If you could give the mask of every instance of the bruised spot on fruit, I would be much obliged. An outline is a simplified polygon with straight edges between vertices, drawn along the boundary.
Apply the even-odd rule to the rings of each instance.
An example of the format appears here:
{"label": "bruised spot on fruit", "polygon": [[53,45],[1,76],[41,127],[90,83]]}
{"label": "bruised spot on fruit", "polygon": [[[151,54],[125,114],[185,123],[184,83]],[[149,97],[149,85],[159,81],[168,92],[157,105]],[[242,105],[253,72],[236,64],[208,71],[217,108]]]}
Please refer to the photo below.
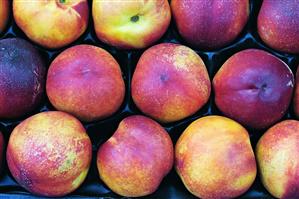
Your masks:
{"label": "bruised spot on fruit", "polygon": [[184,169],[184,163],[183,159],[179,158],[177,158],[176,161],[176,166],[178,170],[180,170]]}
{"label": "bruised spot on fruit", "polygon": [[131,17],[130,20],[131,22],[136,23],[138,20],[139,22],[139,16],[137,15],[135,15]]}
{"label": "bruised spot on fruit", "polygon": [[33,188],[33,184],[31,179],[29,179],[31,178],[27,176],[29,175],[28,173],[25,169],[21,168],[20,169],[20,182],[18,182],[26,187],[26,188],[31,189],[32,186]]}

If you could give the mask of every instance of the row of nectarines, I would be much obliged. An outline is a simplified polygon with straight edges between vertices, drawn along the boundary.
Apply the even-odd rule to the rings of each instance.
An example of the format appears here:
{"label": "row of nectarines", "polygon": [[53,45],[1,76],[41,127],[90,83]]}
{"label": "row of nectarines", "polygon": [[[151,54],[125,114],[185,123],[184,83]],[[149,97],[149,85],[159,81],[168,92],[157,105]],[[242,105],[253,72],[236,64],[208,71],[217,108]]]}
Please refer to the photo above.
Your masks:
{"label": "row of nectarines", "polygon": [[[0,40],[1,70],[0,77],[4,80],[0,87],[1,98],[0,109],[0,117],[10,119],[20,117],[33,110],[41,101],[45,86],[49,100],[56,109],[69,113],[86,122],[96,121],[110,116],[118,110],[124,100],[125,92],[125,85],[119,64],[107,51],[92,45],[77,45],[67,49],[61,53],[54,59],[49,68],[45,79],[46,68],[37,50],[30,44],[22,39],[15,38]],[[246,126],[257,129],[264,129],[272,125],[283,117],[287,110],[291,101],[294,85],[294,75],[285,62],[265,51],[256,49],[248,49],[236,53],[225,62],[214,77],[213,82],[216,104],[222,113]],[[186,46],[170,43],[162,43],[147,49],[140,58],[135,69],[130,86],[133,100],[137,106],[142,112],[163,123],[174,122],[185,118],[194,114],[208,101],[211,90],[211,85],[208,73],[204,63],[198,54]],[[298,112],[298,98],[295,94],[295,111]]]}
{"label": "row of nectarines", "polygon": [[[236,122],[228,118],[220,116],[208,116],[200,118],[189,125],[182,134],[176,144],[174,151],[172,142],[167,132],[155,121],[140,115],[126,117],[121,121],[113,136],[100,146],[97,155],[97,166],[100,178],[112,190],[121,196],[135,197],[148,195],[156,191],[162,180],[171,169],[174,163],[177,172],[187,189],[196,196],[202,198],[232,198],[240,196],[248,190],[255,180],[257,171],[255,157],[251,145],[248,133],[245,128]],[[76,118],[63,112],[55,111],[49,111],[36,114],[21,122],[13,131],[9,139],[6,155],[9,169],[16,180],[20,185],[32,193],[45,196],[63,196],[77,189],[84,180],[89,170],[91,159],[91,142],[82,125]],[[261,138],[257,145],[256,156],[262,182],[270,193],[279,198],[297,198],[299,161],[292,156],[298,153],[299,122],[295,120],[287,120],[277,124],[268,130]],[[2,134],[0,138],[1,160],[4,147]]]}
{"label": "row of nectarines", "polygon": [[[171,12],[176,23],[178,31],[185,41],[194,47],[209,50],[222,47],[236,39],[248,21],[250,9],[249,0],[225,1],[195,0],[197,1],[181,0],[171,0],[171,5],[165,0],[154,0],[146,1],[142,0],[130,1],[121,1],[93,0],[92,5],[92,13],[95,31],[98,38],[104,42],[122,49],[136,49],[148,47],[158,40],[166,31],[170,23],[171,16]],[[85,31],[87,27],[89,18],[89,6],[87,0],[63,0],[35,1],[13,0],[13,14],[15,21],[28,38],[40,45],[47,48],[59,48],[68,45],[80,37]],[[257,28],[260,36],[265,43],[276,50],[292,53],[299,53],[298,29],[299,21],[299,9],[296,1],[288,0],[275,1],[269,0],[264,0],[258,18]],[[3,30],[8,19],[9,11],[9,5],[8,0],[2,0],[0,5],[0,31]]]}

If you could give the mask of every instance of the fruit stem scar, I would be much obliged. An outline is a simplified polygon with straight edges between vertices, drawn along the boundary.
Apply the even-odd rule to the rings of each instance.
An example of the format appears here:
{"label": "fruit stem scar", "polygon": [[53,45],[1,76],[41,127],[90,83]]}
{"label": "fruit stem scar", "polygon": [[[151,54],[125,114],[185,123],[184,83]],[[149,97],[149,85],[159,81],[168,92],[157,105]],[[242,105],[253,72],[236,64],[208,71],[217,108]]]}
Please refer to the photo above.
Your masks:
{"label": "fruit stem scar", "polygon": [[137,22],[139,20],[139,16],[137,15],[135,15],[130,18],[131,22]]}
{"label": "fruit stem scar", "polygon": [[167,81],[168,79],[168,77],[164,74],[160,76],[160,80],[163,82]]}
{"label": "fruit stem scar", "polygon": [[266,90],[267,86],[268,85],[264,83],[261,87],[263,89],[261,90]]}
{"label": "fruit stem scar", "polygon": [[59,0],[60,3],[65,3],[67,1],[65,0]]}

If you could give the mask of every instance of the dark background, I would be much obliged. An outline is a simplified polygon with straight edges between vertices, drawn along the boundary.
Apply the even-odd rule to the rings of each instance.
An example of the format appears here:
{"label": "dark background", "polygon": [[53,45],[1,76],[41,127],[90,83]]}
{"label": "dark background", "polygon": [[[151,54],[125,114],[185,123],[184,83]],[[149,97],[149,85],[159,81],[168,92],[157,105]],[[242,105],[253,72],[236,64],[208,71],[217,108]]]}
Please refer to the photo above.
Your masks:
{"label": "dark background", "polygon": [[[90,170],[86,179],[79,189],[78,189],[67,197],[82,198],[88,197],[119,198],[124,198],[111,192],[103,183],[99,178],[96,165],[96,153],[99,146],[109,138],[117,128],[119,122],[127,116],[141,113],[134,104],[130,95],[130,85],[132,76],[137,62],[144,50],[119,50],[113,47],[107,45],[98,40],[93,29],[93,23],[91,13],[91,1],[89,1],[90,5],[90,21],[87,31],[77,41],[66,47],[58,50],[47,50],[35,44],[34,44],[40,51],[48,67],[54,58],[61,52],[68,47],[80,44],[92,44],[103,48],[112,54],[120,65],[123,73],[123,77],[126,83],[126,98],[120,109],[111,117],[97,122],[89,123],[83,123],[93,143],[93,157]],[[299,62],[299,57],[294,55],[278,52],[269,48],[263,44],[257,33],[256,26],[257,17],[262,1],[256,0],[250,0],[250,19],[246,26],[238,38],[229,45],[223,48],[213,51],[203,51],[194,49],[202,58],[208,70],[211,80],[223,63],[232,55],[242,50],[250,48],[256,48],[265,50],[275,55],[287,63],[292,70],[294,75]],[[173,169],[165,178],[162,182],[158,190],[153,194],[143,198],[195,198],[186,189]],[[214,102],[214,93],[212,92],[209,101],[201,110],[184,120],[169,124],[162,125],[169,133],[175,145],[178,138],[183,131],[192,121],[203,116],[210,115],[221,115]],[[11,175],[4,160],[3,171],[0,178],[0,197],[11,198],[35,198],[17,184]],[[50,110],[54,110],[45,96],[43,103],[34,111],[24,117],[13,120],[0,120],[0,129],[4,135],[6,144],[13,128],[21,121],[29,116],[39,112]],[[258,176],[253,185],[241,198],[272,198],[268,192],[263,187]],[[173,19],[171,24],[164,36],[156,43],[171,42],[187,45],[178,34]],[[15,37],[23,38],[29,41],[28,39],[16,25],[11,16],[7,29],[0,35],[0,39]],[[259,138],[265,130],[257,131],[248,128],[250,135],[252,144],[254,149]],[[282,120],[289,118],[295,118],[291,105],[287,113]]]}

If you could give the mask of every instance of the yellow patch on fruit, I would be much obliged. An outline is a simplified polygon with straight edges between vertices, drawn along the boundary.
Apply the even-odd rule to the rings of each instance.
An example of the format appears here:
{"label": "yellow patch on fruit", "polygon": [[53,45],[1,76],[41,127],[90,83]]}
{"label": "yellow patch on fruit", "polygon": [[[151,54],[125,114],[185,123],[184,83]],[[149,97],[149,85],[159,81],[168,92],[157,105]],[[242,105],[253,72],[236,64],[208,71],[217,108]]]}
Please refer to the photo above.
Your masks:
{"label": "yellow patch on fruit", "polygon": [[116,145],[118,143],[116,139],[114,137],[110,137],[112,138],[109,138],[108,142],[112,144],[112,145]]}
{"label": "yellow patch on fruit", "polygon": [[72,186],[76,188],[82,183],[87,175],[88,171],[88,169],[86,169],[82,172],[81,173],[72,183]]}
{"label": "yellow patch on fruit", "polygon": [[[123,175],[124,173],[123,177],[116,172],[111,171],[109,172],[112,177],[113,175],[113,179],[108,176],[107,177],[108,168],[103,167],[103,168],[99,170],[100,172],[99,174],[101,179],[105,181],[105,182],[110,188],[112,190],[117,193],[122,194],[120,195],[133,196],[137,194],[137,193],[141,195],[147,195],[152,190],[144,190],[148,187],[150,187],[148,183],[152,180],[147,177],[152,175],[143,169],[142,169],[138,166],[131,166],[134,164],[130,163],[126,163],[122,165]],[[105,170],[107,171],[102,171]]]}
{"label": "yellow patch on fruit", "polygon": [[164,110],[161,118],[166,121],[175,121],[181,119],[181,116],[184,115],[188,115],[188,113],[181,104],[183,104],[182,99],[181,100],[180,96],[176,96],[171,99],[170,100],[169,102],[164,105],[163,110]]}
{"label": "yellow patch on fruit", "polygon": [[[190,66],[197,65],[198,62],[202,62],[202,61],[198,55],[189,48],[184,46],[177,46],[174,51],[173,58],[173,63],[176,68],[180,70],[180,69],[189,70]],[[203,65],[204,65],[204,63],[200,63]]]}
{"label": "yellow patch on fruit", "polygon": [[256,176],[256,173],[254,169],[252,172],[248,172],[247,174],[244,174],[237,178],[235,180],[232,185],[232,189],[233,188],[237,190],[240,190],[245,187],[252,182],[253,182]]}
{"label": "yellow patch on fruit", "polygon": [[68,153],[66,158],[62,165],[58,168],[58,171],[62,173],[67,171],[71,169],[74,161],[76,158],[76,153],[72,152],[71,152],[69,153]]}

